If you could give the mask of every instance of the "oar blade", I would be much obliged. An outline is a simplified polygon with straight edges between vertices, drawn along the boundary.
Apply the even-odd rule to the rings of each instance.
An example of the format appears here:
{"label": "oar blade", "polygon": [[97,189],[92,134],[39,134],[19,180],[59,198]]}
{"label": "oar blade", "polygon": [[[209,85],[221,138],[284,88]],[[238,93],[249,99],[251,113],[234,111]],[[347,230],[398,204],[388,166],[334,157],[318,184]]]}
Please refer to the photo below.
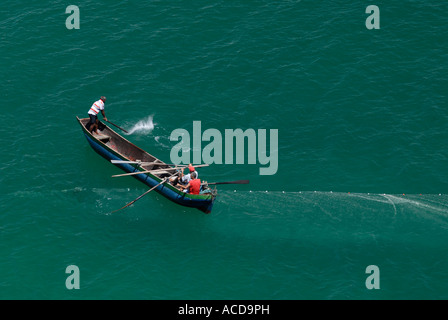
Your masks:
{"label": "oar blade", "polygon": [[147,194],[154,190],[159,186],[163,184],[168,181],[170,181],[168,180],[179,173],[177,172],[172,175],[166,178],[165,178],[159,183],[144,193],[138,197],[121,208],[114,211],[110,212],[110,214],[117,212],[128,207],[140,199]]}
{"label": "oar blade", "polygon": [[128,207],[140,199],[147,194],[155,189],[160,185],[167,181],[167,179],[164,179],[164,180],[147,191],[138,197],[121,208],[111,212],[110,214],[117,212]]}

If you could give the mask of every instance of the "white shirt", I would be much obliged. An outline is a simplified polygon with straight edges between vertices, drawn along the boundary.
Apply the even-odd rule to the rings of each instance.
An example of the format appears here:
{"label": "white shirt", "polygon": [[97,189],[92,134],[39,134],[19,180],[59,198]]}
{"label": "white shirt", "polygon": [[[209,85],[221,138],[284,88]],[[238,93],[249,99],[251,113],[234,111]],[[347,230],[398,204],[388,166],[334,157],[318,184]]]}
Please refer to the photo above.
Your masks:
{"label": "white shirt", "polygon": [[104,110],[104,102],[100,99],[93,104],[88,112],[88,114],[96,115],[102,110]]}
{"label": "white shirt", "polygon": [[[184,175],[181,180],[182,180],[183,183],[189,183],[191,180],[191,175],[190,173],[185,175]],[[198,177],[198,172],[196,177],[197,179]]]}

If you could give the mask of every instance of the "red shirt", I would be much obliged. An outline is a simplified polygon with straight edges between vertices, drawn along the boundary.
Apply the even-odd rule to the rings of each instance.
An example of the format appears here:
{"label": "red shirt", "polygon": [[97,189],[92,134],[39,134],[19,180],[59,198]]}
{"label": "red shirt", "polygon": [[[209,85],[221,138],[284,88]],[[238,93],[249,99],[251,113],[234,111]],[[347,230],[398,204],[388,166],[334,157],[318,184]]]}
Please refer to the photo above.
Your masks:
{"label": "red shirt", "polygon": [[200,179],[194,179],[189,182],[190,186],[190,194],[199,194],[200,191],[201,181]]}

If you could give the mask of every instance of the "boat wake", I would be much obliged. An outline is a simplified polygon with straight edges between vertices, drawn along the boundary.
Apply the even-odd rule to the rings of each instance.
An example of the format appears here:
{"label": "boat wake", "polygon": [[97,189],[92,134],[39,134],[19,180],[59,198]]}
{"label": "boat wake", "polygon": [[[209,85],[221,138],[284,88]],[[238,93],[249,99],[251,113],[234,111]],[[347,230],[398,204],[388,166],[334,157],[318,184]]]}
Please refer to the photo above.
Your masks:
{"label": "boat wake", "polygon": [[130,135],[134,133],[144,134],[151,133],[153,130],[155,125],[153,121],[153,115],[150,115],[144,119],[139,121],[131,128],[127,134],[128,135]]}
{"label": "boat wake", "polygon": [[[220,195],[220,201],[231,208],[234,212],[245,212],[250,213],[255,211],[262,212],[263,218],[276,217],[289,215],[291,219],[309,217],[329,217],[337,221],[346,221],[351,219],[355,221],[368,221],[376,225],[382,221],[386,224],[398,221],[418,221],[423,220],[432,222],[440,228],[448,230],[448,194],[391,194],[357,193],[307,191],[299,192],[271,191],[253,191],[221,190]],[[238,195],[239,201],[234,200]],[[254,210],[252,206],[260,210]],[[282,206],[277,205],[282,202]]]}

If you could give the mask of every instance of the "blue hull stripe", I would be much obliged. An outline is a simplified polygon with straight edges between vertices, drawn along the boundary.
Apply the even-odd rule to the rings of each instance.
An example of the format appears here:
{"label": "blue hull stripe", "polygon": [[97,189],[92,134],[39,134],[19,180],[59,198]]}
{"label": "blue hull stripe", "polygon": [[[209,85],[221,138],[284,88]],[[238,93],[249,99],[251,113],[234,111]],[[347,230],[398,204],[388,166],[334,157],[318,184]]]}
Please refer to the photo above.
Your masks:
{"label": "blue hull stripe", "polygon": [[[179,194],[163,184],[158,187],[155,190],[172,201],[184,206],[196,208],[206,213],[210,213],[212,209],[214,200],[208,199],[192,199],[185,196],[185,193]],[[124,160],[116,155],[100,144],[95,140],[91,138],[88,134],[84,133],[87,140],[93,149],[99,154],[103,157],[108,160]],[[150,187],[153,187],[161,181],[158,181],[145,174],[133,176],[138,179]],[[140,171],[136,169],[136,168],[129,164],[115,164],[119,167],[126,172],[135,172]]]}

